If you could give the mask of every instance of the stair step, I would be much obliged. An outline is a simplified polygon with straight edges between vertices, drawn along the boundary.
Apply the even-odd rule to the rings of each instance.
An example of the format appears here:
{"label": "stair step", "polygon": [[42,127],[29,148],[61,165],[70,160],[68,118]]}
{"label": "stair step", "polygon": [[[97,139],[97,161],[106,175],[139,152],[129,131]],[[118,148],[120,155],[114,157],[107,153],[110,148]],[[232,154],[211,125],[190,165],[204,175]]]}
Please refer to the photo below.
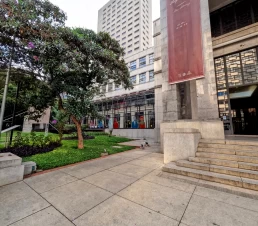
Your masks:
{"label": "stair step", "polygon": [[210,170],[210,165],[208,164],[193,162],[192,162],[185,160],[178,160],[180,161],[176,161],[176,165],[180,167],[184,167],[189,168],[201,170],[208,171]]}
{"label": "stair step", "polygon": [[176,164],[177,166],[189,168],[193,169],[197,169],[207,171],[223,174],[224,174],[241,177],[258,180],[258,172],[256,171],[228,167],[212,165],[199,163],[192,162],[184,160],[179,160],[181,161],[177,161]]}
{"label": "stair step", "polygon": [[235,150],[252,151],[258,151],[258,146],[244,145],[238,145],[224,144],[220,144],[204,143],[199,143],[199,146],[197,147],[210,148],[217,148],[222,149]]}
{"label": "stair step", "polygon": [[194,162],[207,164],[214,165],[226,166],[227,167],[238,168],[238,162],[234,161],[225,160],[217,159],[207,158],[193,157],[189,157],[189,161]]}
{"label": "stair step", "polygon": [[206,139],[200,139],[200,143],[216,144],[226,144],[226,140],[220,140]]}
{"label": "stair step", "polygon": [[249,179],[245,178],[242,179],[239,177],[228,175],[217,173],[200,170],[196,169],[192,169],[178,166],[173,162],[171,162],[163,167],[162,169],[164,172],[168,172],[172,173],[191,177],[204,180],[230,185],[238,187],[242,187],[258,191],[258,181],[256,180]]}
{"label": "stair step", "polygon": [[256,171],[247,170],[238,168],[233,168],[220,166],[210,165],[210,171],[213,172],[217,173],[230,175],[239,177],[243,178],[247,178],[251,179],[258,180],[258,172]]}
{"label": "stair step", "polygon": [[258,164],[254,164],[250,163],[239,162],[238,165],[239,163],[239,168],[249,170],[258,171]]}
{"label": "stair step", "polygon": [[[226,149],[214,148],[210,148],[198,147],[198,152],[208,152],[212,153],[210,152],[214,153],[225,154],[235,155],[236,153],[236,151],[234,150]],[[258,152],[257,153],[258,155]]]}
{"label": "stair step", "polygon": [[257,141],[253,140],[232,140],[234,139],[230,140],[230,139],[225,140],[219,139],[221,140],[206,139],[202,139],[201,138],[200,143],[217,144],[235,145],[248,146],[257,146],[258,148],[258,139],[257,137]]}
{"label": "stair step", "polygon": [[236,150],[236,155],[243,156],[245,156],[258,157],[258,151],[240,151]]}
{"label": "stair step", "polygon": [[231,139],[226,140],[226,144],[233,145],[252,146],[257,146],[258,149],[258,137],[256,142],[256,140],[229,140]]}
{"label": "stair step", "polygon": [[258,164],[258,158],[254,157],[245,156],[233,155],[222,154],[201,152],[197,152],[196,155],[196,157],[211,158],[225,160],[227,160],[239,162],[253,163]]}

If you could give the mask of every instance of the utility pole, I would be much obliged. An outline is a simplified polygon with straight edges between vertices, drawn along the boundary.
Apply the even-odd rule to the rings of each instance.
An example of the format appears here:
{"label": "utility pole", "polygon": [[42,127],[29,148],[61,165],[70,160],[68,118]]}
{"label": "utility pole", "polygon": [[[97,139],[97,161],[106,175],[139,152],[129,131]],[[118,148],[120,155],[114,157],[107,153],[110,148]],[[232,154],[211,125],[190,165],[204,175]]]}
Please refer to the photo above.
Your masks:
{"label": "utility pole", "polygon": [[[16,93],[15,103],[14,105],[12,119],[11,126],[14,126],[16,113],[17,104],[19,95],[19,92],[21,87],[21,83],[20,80],[17,84],[17,88]],[[10,145],[12,144],[13,132],[15,131],[11,130],[10,141],[9,145],[10,143]]]}
{"label": "utility pole", "polygon": [[6,78],[4,90],[2,101],[0,116],[0,138],[1,136],[1,135],[3,123],[4,114],[5,110],[6,100],[8,88],[10,77],[11,68],[12,62],[14,51],[15,36],[14,38],[13,36],[13,43],[11,51],[10,59],[9,60],[7,73]]}

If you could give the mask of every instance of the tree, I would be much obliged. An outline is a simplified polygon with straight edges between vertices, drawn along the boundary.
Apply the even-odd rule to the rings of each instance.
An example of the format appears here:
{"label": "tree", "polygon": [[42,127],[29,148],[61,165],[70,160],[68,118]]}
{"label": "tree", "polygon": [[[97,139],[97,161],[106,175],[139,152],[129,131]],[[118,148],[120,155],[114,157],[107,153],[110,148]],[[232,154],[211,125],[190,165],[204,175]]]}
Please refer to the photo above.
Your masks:
{"label": "tree", "polygon": [[[76,126],[78,137],[78,149],[84,148],[81,124],[81,120],[85,115],[92,116],[97,115],[97,110],[92,100],[96,95],[100,94],[100,86],[105,85],[110,81],[120,84],[122,83],[126,89],[132,87],[129,77],[128,69],[123,59],[124,51],[120,46],[118,42],[113,39],[106,33],[99,33],[97,34],[90,30],[78,28],[72,29],[64,27],[65,15],[59,8],[53,5],[49,1],[39,0],[19,0],[18,2],[14,1],[1,1],[0,6],[0,68],[4,69],[8,69],[8,62],[13,62],[13,66],[21,73],[28,75],[28,79],[38,82],[39,86],[35,94],[30,96],[29,102],[32,103],[35,110],[31,115],[35,116],[35,112],[40,113],[42,109],[47,107],[53,104],[54,100],[58,100],[58,108],[65,114],[69,115]],[[38,97],[43,97],[43,101]]]}
{"label": "tree", "polygon": [[52,120],[56,122],[54,123],[52,122],[55,126],[58,132],[60,141],[62,141],[64,129],[65,128],[65,124],[67,123],[69,119],[69,115],[65,112],[61,110],[58,109],[58,106],[53,105],[51,111],[52,109],[52,116],[54,120]]}
{"label": "tree", "polygon": [[78,148],[83,149],[84,147],[81,124],[83,117],[87,115],[97,115],[97,110],[93,100],[95,96],[100,94],[100,86],[106,85],[110,80],[117,84],[123,84],[126,89],[132,87],[129,77],[130,75],[127,66],[123,60],[124,52],[117,41],[113,39],[106,33],[99,33],[97,34],[90,30],[78,28],[74,29],[67,28],[59,30],[60,39],[47,44],[45,50],[41,55],[44,67],[44,73],[46,76],[46,80],[51,88],[56,97],[58,97],[59,109],[70,116],[77,128],[78,140]]}
{"label": "tree", "polygon": [[[29,113],[34,117],[40,117],[40,113],[42,113],[44,108],[48,107],[50,102],[46,101],[42,102],[39,97],[37,100],[36,95],[40,94],[45,95],[44,91],[48,90],[42,88],[46,85],[41,82],[42,78],[42,65],[39,60],[39,54],[44,46],[44,42],[48,40],[52,40],[55,38],[56,34],[55,30],[60,27],[63,27],[65,22],[66,16],[60,9],[52,4],[48,1],[40,0],[4,0],[0,2],[0,70],[7,70],[6,83],[5,81],[4,96],[1,108],[1,117],[3,117],[5,105],[5,97],[7,90],[11,69],[16,68],[12,75],[15,73],[22,75],[26,74],[26,79],[30,79],[38,82],[39,88],[35,94],[29,97],[33,98],[36,103],[34,107],[35,111]],[[0,124],[3,122],[0,118]]]}

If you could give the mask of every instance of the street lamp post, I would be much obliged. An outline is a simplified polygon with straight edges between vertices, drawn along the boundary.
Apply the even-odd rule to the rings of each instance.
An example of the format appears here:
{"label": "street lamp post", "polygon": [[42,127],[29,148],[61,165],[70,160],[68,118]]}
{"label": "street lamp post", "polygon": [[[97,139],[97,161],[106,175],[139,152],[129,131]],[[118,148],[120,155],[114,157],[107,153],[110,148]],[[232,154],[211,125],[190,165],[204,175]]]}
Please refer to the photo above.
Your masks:
{"label": "street lamp post", "polygon": [[1,135],[3,123],[4,114],[5,110],[6,100],[8,88],[10,77],[11,68],[12,62],[14,51],[15,36],[14,38],[13,36],[13,43],[11,51],[11,54],[9,60],[7,73],[6,78],[4,89],[3,97],[2,100],[0,116],[0,138],[1,136]]}

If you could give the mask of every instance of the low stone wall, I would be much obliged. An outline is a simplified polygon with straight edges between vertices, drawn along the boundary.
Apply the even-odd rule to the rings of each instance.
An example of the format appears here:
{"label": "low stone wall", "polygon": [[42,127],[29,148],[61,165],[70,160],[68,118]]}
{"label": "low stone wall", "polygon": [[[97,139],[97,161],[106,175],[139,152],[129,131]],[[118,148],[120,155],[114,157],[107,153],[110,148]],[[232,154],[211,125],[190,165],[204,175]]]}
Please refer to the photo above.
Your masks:
{"label": "low stone wall", "polygon": [[24,170],[24,165],[22,165],[22,159],[19,157],[11,153],[0,153],[0,187],[5,185],[17,182],[23,180]]}
{"label": "low stone wall", "polygon": [[[147,140],[151,140],[155,142],[156,142],[157,137],[155,136],[156,132],[156,129],[114,129],[113,131],[113,135],[118,136],[130,138],[135,139],[141,139],[146,138]],[[110,131],[107,129],[104,131],[108,133]]]}
{"label": "low stone wall", "polygon": [[170,129],[170,131],[164,133],[164,163],[166,164],[173,161],[184,160],[188,159],[190,157],[195,157],[195,154],[197,151],[198,146],[201,136],[200,132],[196,129],[186,129],[183,128],[179,129]]}
{"label": "low stone wall", "polygon": [[161,148],[164,152],[164,133],[170,132],[173,131],[178,128],[189,129],[196,129],[200,132],[202,140],[203,139],[225,139],[224,129],[223,122],[219,120],[202,121],[186,120],[180,120],[178,121],[161,123],[160,128]]}

